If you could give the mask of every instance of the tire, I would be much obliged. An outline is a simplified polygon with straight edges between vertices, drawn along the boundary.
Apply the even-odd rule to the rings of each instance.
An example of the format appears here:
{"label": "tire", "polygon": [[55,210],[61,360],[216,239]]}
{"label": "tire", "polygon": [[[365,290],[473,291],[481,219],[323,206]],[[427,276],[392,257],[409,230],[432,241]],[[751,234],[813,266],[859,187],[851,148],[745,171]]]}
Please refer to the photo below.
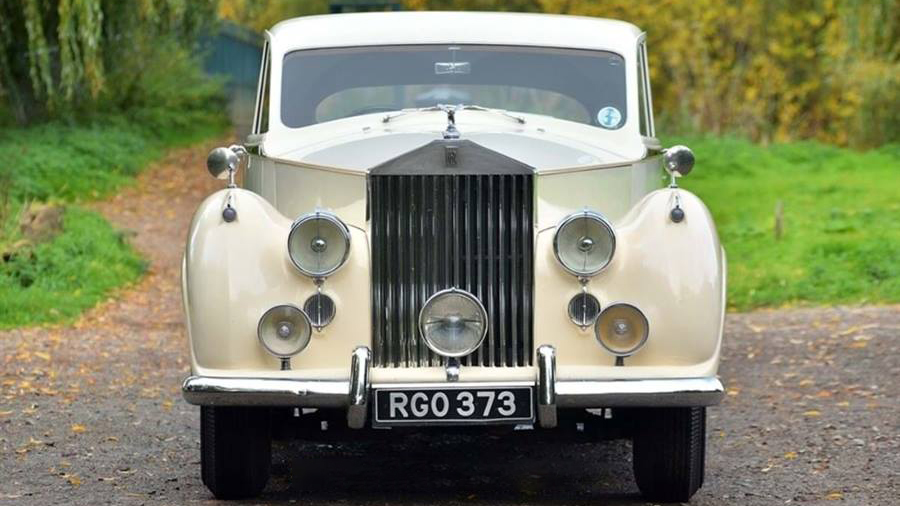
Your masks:
{"label": "tire", "polygon": [[706,418],[705,407],[689,408],[665,408],[641,410],[636,421],[637,430],[633,443],[633,469],[637,486],[645,498],[654,502],[687,502],[703,484],[704,476],[706,436]]}
{"label": "tire", "polygon": [[217,499],[236,499],[256,497],[262,492],[269,478],[271,459],[271,433],[268,409],[262,408],[232,407],[210,407],[202,406],[201,411],[201,469],[202,481]]}

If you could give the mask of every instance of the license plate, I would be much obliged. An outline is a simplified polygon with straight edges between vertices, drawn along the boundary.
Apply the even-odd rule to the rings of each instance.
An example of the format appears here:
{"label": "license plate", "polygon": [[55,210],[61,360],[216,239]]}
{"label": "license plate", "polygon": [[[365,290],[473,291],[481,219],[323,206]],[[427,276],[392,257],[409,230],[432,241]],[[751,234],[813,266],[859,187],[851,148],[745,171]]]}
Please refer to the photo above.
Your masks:
{"label": "license plate", "polygon": [[432,387],[394,387],[375,390],[374,417],[374,424],[382,426],[391,425],[446,425],[532,422],[534,418],[532,386],[490,387],[448,387],[443,385]]}

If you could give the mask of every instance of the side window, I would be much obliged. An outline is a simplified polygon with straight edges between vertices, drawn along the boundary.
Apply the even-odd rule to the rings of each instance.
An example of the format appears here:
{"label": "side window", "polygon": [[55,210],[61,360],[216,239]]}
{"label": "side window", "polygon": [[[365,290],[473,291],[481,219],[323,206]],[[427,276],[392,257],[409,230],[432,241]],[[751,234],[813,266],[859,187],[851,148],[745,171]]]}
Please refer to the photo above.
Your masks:
{"label": "side window", "polygon": [[269,46],[267,41],[263,48],[259,85],[257,96],[253,134],[262,134],[268,132],[269,110],[269,75],[270,69]]}
{"label": "side window", "polygon": [[638,52],[638,87],[639,109],[639,125],[641,135],[648,137],[655,137],[655,131],[653,123],[653,117],[646,49],[646,42],[641,42]]}

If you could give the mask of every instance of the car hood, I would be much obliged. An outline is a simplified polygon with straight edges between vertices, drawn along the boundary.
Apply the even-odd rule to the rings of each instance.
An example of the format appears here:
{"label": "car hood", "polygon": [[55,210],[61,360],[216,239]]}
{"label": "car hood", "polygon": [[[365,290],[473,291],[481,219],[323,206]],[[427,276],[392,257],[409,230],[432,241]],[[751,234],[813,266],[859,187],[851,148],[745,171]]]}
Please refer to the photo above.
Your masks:
{"label": "car hood", "polygon": [[[456,112],[456,124],[461,140],[468,140],[533,167],[539,172],[552,172],[595,167],[623,165],[646,157],[647,149],[639,135],[622,130],[609,130],[545,116],[515,113],[526,121],[522,123],[497,112],[468,110]],[[265,156],[289,162],[353,172],[363,172],[441,138],[448,125],[447,114],[441,111],[416,111],[396,116],[385,122],[386,113],[371,114],[332,121],[297,129],[266,133],[261,147]]]}

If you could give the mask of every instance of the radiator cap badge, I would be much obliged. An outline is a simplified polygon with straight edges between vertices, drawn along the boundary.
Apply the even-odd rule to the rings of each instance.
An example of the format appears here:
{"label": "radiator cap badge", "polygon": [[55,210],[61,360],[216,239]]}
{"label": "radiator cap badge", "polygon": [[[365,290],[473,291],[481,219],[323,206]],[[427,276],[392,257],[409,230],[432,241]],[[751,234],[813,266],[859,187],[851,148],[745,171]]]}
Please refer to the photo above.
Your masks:
{"label": "radiator cap badge", "polygon": [[448,145],[444,147],[445,161],[445,167],[458,167],[458,146],[452,145]]}

